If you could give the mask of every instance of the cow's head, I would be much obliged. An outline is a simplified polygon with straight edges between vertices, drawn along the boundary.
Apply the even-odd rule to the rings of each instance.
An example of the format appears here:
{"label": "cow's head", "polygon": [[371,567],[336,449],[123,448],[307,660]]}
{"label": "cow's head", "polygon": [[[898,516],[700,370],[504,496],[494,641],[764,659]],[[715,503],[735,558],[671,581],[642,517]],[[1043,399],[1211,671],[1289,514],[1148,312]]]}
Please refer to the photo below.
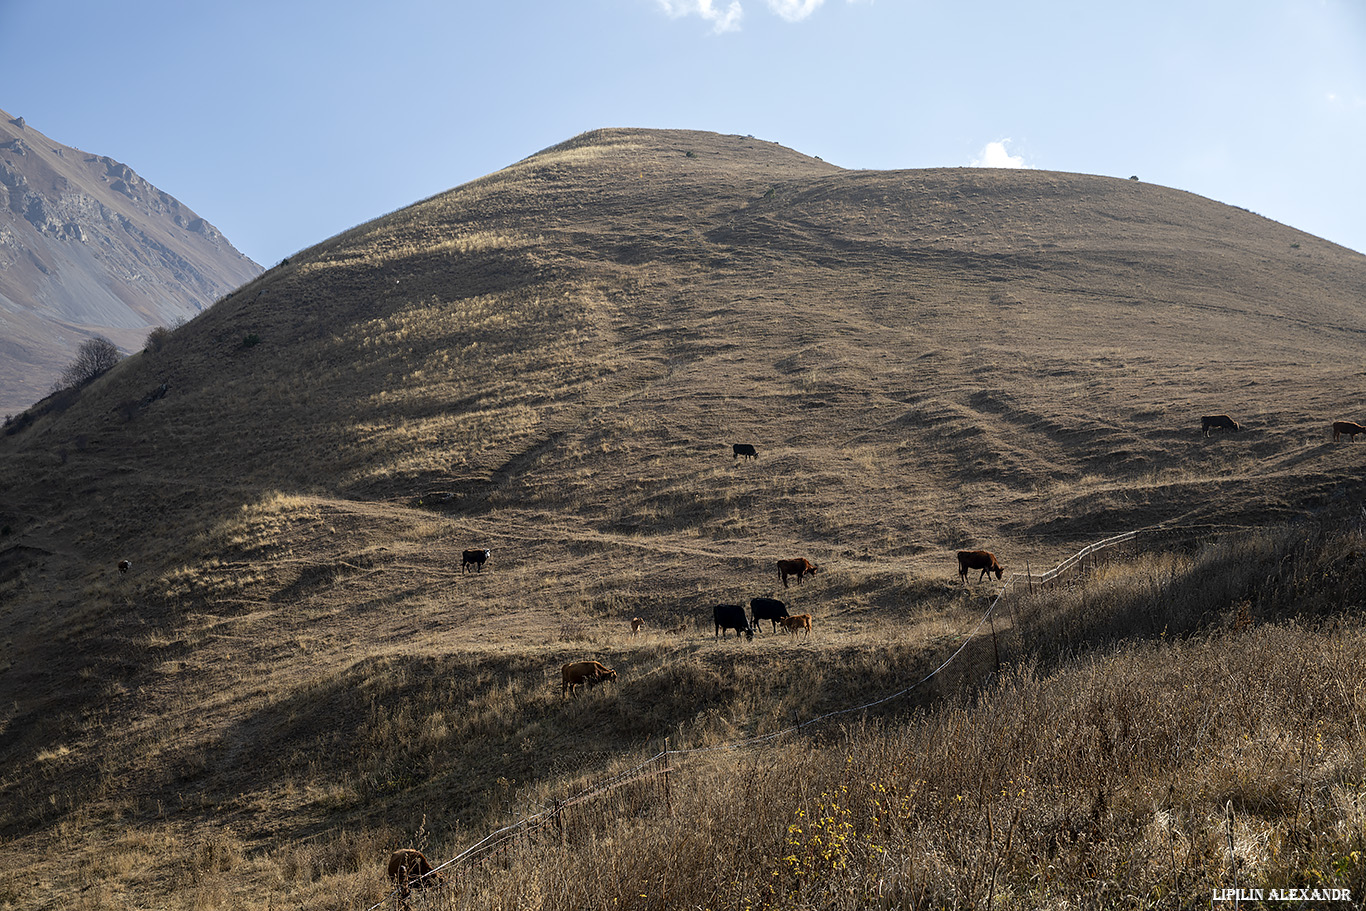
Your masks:
{"label": "cow's head", "polygon": [[1003,573],[1003,567],[998,563],[996,563],[993,568],[993,570],[998,580],[1002,579]]}
{"label": "cow's head", "polygon": [[607,681],[615,681],[618,677],[616,670],[605,668],[596,672],[585,680],[589,686],[595,686],[599,683]]}
{"label": "cow's head", "polygon": [[746,627],[744,631],[748,641],[752,641],[754,638],[754,626],[752,623]]}

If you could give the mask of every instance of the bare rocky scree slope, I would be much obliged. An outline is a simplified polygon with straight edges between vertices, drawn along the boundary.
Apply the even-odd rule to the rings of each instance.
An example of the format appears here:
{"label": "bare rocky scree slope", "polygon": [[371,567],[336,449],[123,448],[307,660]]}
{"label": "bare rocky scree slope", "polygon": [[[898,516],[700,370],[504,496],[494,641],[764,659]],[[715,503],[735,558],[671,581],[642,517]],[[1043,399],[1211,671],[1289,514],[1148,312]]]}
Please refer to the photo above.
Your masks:
{"label": "bare rocky scree slope", "polygon": [[102,334],[125,351],[140,350],[149,329],[185,321],[260,272],[260,267],[236,250],[213,225],[118,161],[54,142],[19,118],[0,110],[0,414],[13,415],[45,396],[84,340]]}

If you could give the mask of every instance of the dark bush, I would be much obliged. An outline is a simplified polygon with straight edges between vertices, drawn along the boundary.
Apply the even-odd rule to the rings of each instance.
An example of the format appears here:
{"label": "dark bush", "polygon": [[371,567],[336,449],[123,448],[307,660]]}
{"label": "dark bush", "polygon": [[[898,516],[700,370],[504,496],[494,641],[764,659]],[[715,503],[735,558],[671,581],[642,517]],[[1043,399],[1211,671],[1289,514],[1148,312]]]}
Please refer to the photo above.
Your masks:
{"label": "dark bush", "polygon": [[113,367],[121,360],[122,356],[114,343],[102,336],[95,336],[82,344],[78,350],[76,357],[64,370],[53,391],[78,388],[87,384]]}
{"label": "dark bush", "polygon": [[164,326],[159,326],[152,329],[148,334],[145,341],[144,350],[150,353],[158,352],[164,347],[171,335],[171,330]]}

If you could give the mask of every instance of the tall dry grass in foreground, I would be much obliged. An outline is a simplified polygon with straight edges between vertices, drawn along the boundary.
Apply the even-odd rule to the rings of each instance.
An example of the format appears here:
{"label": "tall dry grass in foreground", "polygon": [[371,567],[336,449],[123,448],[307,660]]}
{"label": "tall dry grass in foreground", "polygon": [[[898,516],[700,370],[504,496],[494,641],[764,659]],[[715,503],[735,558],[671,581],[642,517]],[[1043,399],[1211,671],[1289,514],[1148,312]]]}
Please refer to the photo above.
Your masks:
{"label": "tall dry grass in foreground", "polygon": [[[669,799],[612,798],[565,812],[563,830],[477,869],[431,900],[436,908],[1207,908],[1215,888],[1338,888],[1366,897],[1366,631],[1360,626],[1361,582],[1344,572],[1362,551],[1361,536],[1353,533],[1258,534],[1195,551],[1141,557],[1109,566],[1056,593],[1035,597],[1021,613],[1041,628],[1065,633],[981,687],[905,718],[831,725],[757,749],[676,754]],[[1200,579],[1221,569],[1219,602],[1194,595]],[[1100,645],[1088,648],[1082,629]]]}
{"label": "tall dry grass in foreground", "polygon": [[644,816],[567,815],[564,841],[522,850],[507,869],[486,870],[466,883],[455,908],[890,908],[1205,907],[1216,887],[1338,887],[1366,896],[1366,738],[1360,724],[1366,701],[1359,669],[1366,665],[1366,633],[1354,626],[1325,621],[1310,628],[1286,622],[1091,657],[1047,675],[1030,665],[1014,669],[978,695],[921,714],[910,723],[856,726],[758,751],[678,759],[671,816],[657,800]]}

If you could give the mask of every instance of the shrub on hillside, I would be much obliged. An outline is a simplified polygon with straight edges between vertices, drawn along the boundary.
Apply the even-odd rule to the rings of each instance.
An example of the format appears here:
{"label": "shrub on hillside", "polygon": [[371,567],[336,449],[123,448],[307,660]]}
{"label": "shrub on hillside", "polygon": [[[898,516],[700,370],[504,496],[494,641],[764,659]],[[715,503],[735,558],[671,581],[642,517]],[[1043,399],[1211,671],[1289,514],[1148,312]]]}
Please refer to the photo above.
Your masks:
{"label": "shrub on hillside", "polygon": [[81,345],[74,360],[65,368],[60,378],[53,388],[54,392],[82,387],[112,368],[121,360],[122,356],[113,342],[102,336],[95,336]]}
{"label": "shrub on hillside", "polygon": [[171,330],[163,326],[157,326],[150,331],[145,339],[144,350],[149,353],[154,353],[161,350],[166,344],[171,334]]}

